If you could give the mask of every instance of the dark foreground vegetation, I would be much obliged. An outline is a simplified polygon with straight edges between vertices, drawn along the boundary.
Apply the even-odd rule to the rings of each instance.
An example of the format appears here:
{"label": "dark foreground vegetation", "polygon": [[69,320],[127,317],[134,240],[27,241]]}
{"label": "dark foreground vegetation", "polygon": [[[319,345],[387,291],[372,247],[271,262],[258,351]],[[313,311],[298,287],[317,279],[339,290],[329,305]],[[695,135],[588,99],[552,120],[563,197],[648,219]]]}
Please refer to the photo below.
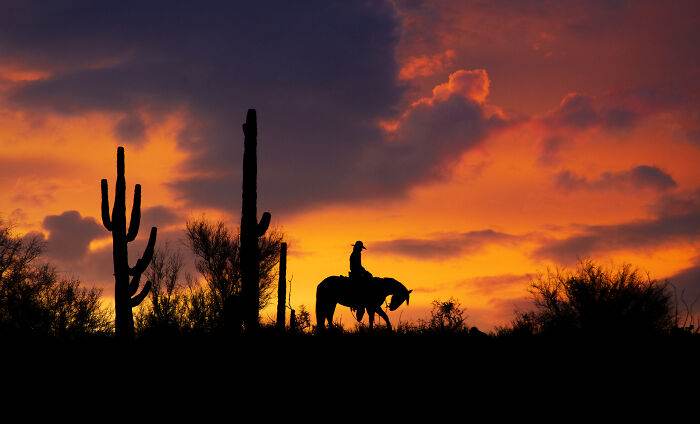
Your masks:
{"label": "dark foreground vegetation", "polygon": [[[328,336],[389,336],[396,337],[439,336],[467,338],[471,340],[499,340],[533,338],[551,339],[585,337],[697,337],[698,331],[690,304],[679,299],[671,283],[654,280],[628,265],[609,270],[592,262],[583,262],[574,270],[549,272],[535,279],[530,288],[533,298],[532,310],[516,312],[512,323],[487,334],[469,325],[467,312],[456,299],[434,300],[430,316],[415,323],[400,322],[392,332],[384,327],[378,327],[371,331],[361,323],[350,329],[337,326],[328,332]],[[156,250],[144,276],[151,283],[150,294],[134,312],[136,340],[149,341],[184,340],[227,340],[240,334],[240,322],[232,323],[225,311],[228,305],[234,311],[241,294],[239,235],[220,223],[198,220],[187,223],[187,244],[197,258],[196,267],[205,284],[196,284],[192,276],[183,274],[183,252],[166,245]],[[114,337],[113,311],[102,303],[100,290],[84,288],[76,278],[62,278],[52,265],[42,259],[42,242],[38,238],[18,236],[8,224],[0,224],[0,337],[63,340],[108,340]],[[269,306],[275,293],[279,252],[283,237],[278,231],[272,230],[260,238],[260,309]],[[259,334],[263,336],[308,337],[314,335],[313,318],[305,306],[296,308],[293,321],[287,324],[283,333],[271,322],[262,322]]]}

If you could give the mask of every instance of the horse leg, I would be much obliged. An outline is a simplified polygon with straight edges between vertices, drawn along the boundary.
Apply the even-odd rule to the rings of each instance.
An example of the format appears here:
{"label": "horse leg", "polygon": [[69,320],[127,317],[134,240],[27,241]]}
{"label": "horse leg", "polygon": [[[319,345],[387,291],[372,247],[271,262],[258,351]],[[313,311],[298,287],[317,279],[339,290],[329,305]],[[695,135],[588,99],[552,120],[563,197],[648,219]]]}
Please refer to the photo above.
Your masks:
{"label": "horse leg", "polygon": [[382,318],[383,318],[386,323],[389,330],[390,330],[391,332],[392,328],[388,315],[380,308],[378,309],[377,310],[377,314]]}
{"label": "horse leg", "polygon": [[325,314],[323,310],[323,308],[317,300],[316,305],[316,313],[317,327],[317,331],[321,332],[326,329],[325,328]]}
{"label": "horse leg", "polygon": [[333,323],[333,318],[335,310],[337,305],[336,303],[333,303],[329,305],[326,317],[328,320],[328,324],[329,328],[333,328],[334,324]]}
{"label": "horse leg", "polygon": [[373,329],[374,321],[374,310],[367,309],[368,312],[369,328],[371,330]]}

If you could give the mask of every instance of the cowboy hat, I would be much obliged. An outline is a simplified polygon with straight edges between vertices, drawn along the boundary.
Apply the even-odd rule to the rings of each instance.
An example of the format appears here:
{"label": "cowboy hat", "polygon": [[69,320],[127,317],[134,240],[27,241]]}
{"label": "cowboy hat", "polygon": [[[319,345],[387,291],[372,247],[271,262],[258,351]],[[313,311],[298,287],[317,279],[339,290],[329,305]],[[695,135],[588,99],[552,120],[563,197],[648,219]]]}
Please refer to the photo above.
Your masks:
{"label": "cowboy hat", "polygon": [[362,241],[356,241],[353,247],[358,247],[362,249],[362,250],[366,250],[366,246],[365,248]]}

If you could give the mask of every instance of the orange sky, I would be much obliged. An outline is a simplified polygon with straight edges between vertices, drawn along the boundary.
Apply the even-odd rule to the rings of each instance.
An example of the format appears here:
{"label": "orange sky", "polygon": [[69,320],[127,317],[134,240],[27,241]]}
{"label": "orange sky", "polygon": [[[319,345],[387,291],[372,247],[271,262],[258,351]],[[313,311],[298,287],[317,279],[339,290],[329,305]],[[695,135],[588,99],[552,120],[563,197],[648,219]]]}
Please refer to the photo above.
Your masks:
{"label": "orange sky", "polygon": [[[292,281],[292,304],[313,307],[316,284],[327,275],[346,274],[351,242],[365,241],[364,266],[376,275],[394,276],[414,291],[410,305],[391,314],[393,320],[414,320],[425,316],[433,299],[457,298],[466,308],[470,324],[489,329],[509,321],[515,308],[526,307],[530,277],[551,267],[571,265],[570,256],[579,251],[604,263],[631,262],[661,278],[698,265],[698,231],[675,228],[695,219],[695,209],[667,212],[664,205],[694,201],[700,182],[700,144],[691,137],[700,126],[700,113],[697,108],[698,63],[677,40],[697,22],[698,8],[684,3],[664,9],[646,1],[620,11],[576,1],[576,7],[529,10],[467,1],[463,7],[427,2],[396,2],[399,37],[394,50],[385,52],[396,60],[395,81],[403,87],[394,109],[376,117],[372,124],[386,139],[374,143],[419,143],[441,149],[440,141],[429,136],[415,141],[419,118],[456,102],[466,103],[487,126],[479,140],[460,149],[448,145],[425,176],[410,182],[400,194],[336,200],[283,211],[271,210],[274,224],[285,232],[290,243],[288,273]],[[100,109],[73,113],[20,107],[11,98],[20,85],[55,78],[65,70],[23,57],[0,57],[0,215],[14,222],[20,232],[41,231],[52,241],[43,218],[74,210],[99,222],[99,179],[107,178],[113,187],[116,145],[126,144],[114,131],[124,113]],[[136,111],[145,128],[142,142],[126,143],[127,185],[143,185],[143,208],[163,206],[178,218],[158,224],[161,238],[176,241],[186,217],[220,218],[236,226],[239,211],[194,204],[173,189],[171,181],[206,174],[206,170],[187,167],[197,153],[177,142],[184,128],[206,124],[185,101],[157,108],[146,105]],[[93,258],[111,249],[108,232],[86,238],[87,253],[58,261],[59,269],[105,289],[105,297],[111,296],[111,269]],[[274,159],[262,132],[259,174],[278,172],[269,165]],[[228,134],[232,150],[243,148],[241,132]],[[259,211],[272,201],[261,183]],[[274,128],[264,109],[257,110],[262,127]],[[587,238],[574,246],[556,243],[582,235]],[[385,153],[370,146],[367,161]],[[352,318],[343,309],[341,320],[350,325]],[[241,163],[230,163],[235,175]],[[142,230],[139,238],[143,244],[148,233]],[[240,192],[233,190],[230,198],[240,198]],[[273,307],[262,314],[273,316]],[[243,122],[243,115],[229,118]]]}

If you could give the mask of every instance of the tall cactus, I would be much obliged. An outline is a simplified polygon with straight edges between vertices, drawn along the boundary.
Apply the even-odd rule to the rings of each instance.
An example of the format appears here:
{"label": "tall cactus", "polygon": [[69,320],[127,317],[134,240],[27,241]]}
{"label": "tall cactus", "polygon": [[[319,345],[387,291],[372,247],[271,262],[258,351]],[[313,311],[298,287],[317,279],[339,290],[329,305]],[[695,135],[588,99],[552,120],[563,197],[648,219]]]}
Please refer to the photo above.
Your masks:
{"label": "tall cactus", "polygon": [[240,266],[244,309],[243,314],[246,330],[251,333],[256,331],[259,323],[259,263],[260,257],[258,240],[266,232],[271,220],[270,212],[265,212],[258,223],[257,218],[257,118],[255,109],[248,109],[246,121],[242,126],[244,135],[243,172],[242,185],[242,205],[240,239]]}
{"label": "tall cactus", "polygon": [[110,217],[108,193],[108,184],[106,179],[101,179],[101,207],[103,226],[112,233],[113,243],[113,256],[115,287],[115,331],[117,338],[128,340],[133,338],[134,332],[132,308],[139,305],[149,293],[152,284],[149,280],[137,295],[141,276],[152,260],[157,233],[157,227],[152,227],[147,245],[142,257],[138,259],[134,267],[129,267],[127,244],[135,240],[139,229],[141,214],[141,185],[136,183],[129,227],[127,232],[125,195],[126,189],[124,155],[124,147],[117,147],[117,174],[116,189],[113,209]]}
{"label": "tall cactus", "polygon": [[285,327],[285,318],[286,278],[286,270],[287,248],[287,243],[282,241],[280,248],[279,276],[278,285],[277,319],[276,323],[279,331],[284,331]]}

